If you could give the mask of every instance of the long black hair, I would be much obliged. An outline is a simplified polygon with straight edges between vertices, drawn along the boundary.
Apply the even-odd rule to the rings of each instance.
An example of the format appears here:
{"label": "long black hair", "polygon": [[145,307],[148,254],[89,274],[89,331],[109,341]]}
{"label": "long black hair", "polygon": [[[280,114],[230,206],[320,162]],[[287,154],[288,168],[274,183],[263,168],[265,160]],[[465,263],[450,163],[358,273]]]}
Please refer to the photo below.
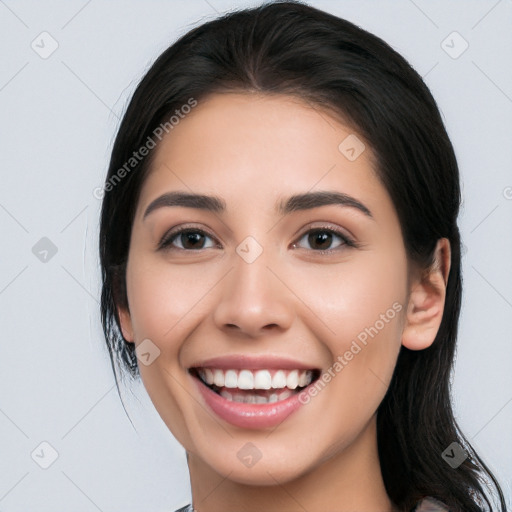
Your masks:
{"label": "long black hair", "polygon": [[[412,351],[402,346],[390,386],[377,412],[378,448],[383,478],[389,497],[402,510],[410,510],[418,500],[427,495],[443,501],[453,511],[474,512],[493,509],[495,498],[500,511],[507,511],[500,485],[459,429],[453,414],[450,396],[450,378],[454,357],[461,301],[461,243],[457,220],[460,202],[459,172],[454,152],[435,101],[422,79],[406,60],[381,39],[345,20],[296,1],[277,1],[254,8],[231,12],[190,30],[160,55],[138,85],[124,115],[113,147],[102,206],[100,226],[100,254],[102,277],[101,313],[102,323],[117,384],[117,369],[133,378],[139,375],[134,344],[126,342],[122,336],[116,306],[128,308],[125,283],[125,273],[133,219],[141,188],[150,167],[154,151],[133,161],[135,151],[159,140],[163,125],[168,133],[172,127],[171,116],[214,93],[248,91],[293,95],[340,116],[368,141],[376,157],[376,173],[390,195],[398,215],[409,260],[427,268],[431,264],[437,240],[445,236],[451,243],[451,263],[442,322],[433,344],[425,350]],[[469,455],[457,468],[452,468],[441,456],[454,441]]]}

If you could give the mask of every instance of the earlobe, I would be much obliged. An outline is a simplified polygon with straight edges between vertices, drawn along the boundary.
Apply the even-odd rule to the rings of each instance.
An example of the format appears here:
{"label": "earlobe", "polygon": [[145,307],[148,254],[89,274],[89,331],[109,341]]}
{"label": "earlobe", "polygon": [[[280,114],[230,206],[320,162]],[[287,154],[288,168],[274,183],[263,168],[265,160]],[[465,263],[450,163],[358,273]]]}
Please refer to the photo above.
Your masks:
{"label": "earlobe", "polygon": [[449,239],[443,238],[437,241],[433,263],[431,267],[423,272],[420,277],[414,280],[411,286],[409,301],[406,313],[405,326],[402,335],[402,345],[412,350],[421,350],[429,347],[434,341],[440,326],[443,315],[446,295],[446,288],[450,269],[451,255]]}
{"label": "earlobe", "polygon": [[133,331],[130,313],[127,309],[119,307],[117,309],[122,334],[124,338],[127,342],[133,343],[134,341]]}

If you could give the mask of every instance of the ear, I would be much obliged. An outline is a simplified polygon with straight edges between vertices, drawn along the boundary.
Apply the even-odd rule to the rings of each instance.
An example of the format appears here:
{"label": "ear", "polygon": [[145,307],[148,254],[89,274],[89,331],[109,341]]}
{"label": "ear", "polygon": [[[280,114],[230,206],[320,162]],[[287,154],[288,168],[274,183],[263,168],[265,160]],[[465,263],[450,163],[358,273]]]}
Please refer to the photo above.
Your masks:
{"label": "ear", "polygon": [[422,272],[420,276],[414,279],[411,287],[409,301],[407,308],[404,330],[402,334],[402,345],[412,350],[421,350],[429,347],[433,343],[439,329],[443,315],[446,295],[446,290],[451,262],[451,250],[449,240],[445,238],[440,238],[436,245],[433,264],[427,269]]}
{"label": "ear", "polygon": [[133,343],[134,341],[133,330],[130,313],[127,308],[117,307],[117,310],[120,323],[121,330],[124,338],[127,342]]}
{"label": "ear", "polygon": [[112,289],[114,303],[119,321],[122,334],[125,340],[129,342],[134,342],[133,330],[127,297],[126,282],[126,264],[121,264],[113,267]]}

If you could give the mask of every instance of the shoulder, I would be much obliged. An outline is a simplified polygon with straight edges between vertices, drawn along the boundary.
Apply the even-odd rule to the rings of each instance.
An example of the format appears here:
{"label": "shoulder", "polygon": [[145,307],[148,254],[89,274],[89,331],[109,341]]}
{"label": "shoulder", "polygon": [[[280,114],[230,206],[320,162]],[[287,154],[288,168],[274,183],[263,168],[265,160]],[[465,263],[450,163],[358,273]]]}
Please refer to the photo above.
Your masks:
{"label": "shoulder", "polygon": [[[448,508],[441,502],[431,497],[426,497],[421,500],[411,512],[449,512]],[[175,511],[176,512],[195,512],[192,506],[190,504]]]}
{"label": "shoulder", "polygon": [[191,505],[190,504],[175,511],[176,512],[195,512]]}
{"label": "shoulder", "polygon": [[[448,508],[441,502],[431,497],[426,497],[421,500],[411,512],[449,512]],[[191,505],[189,504],[175,511],[176,512],[195,512]]]}
{"label": "shoulder", "polygon": [[431,497],[426,497],[421,500],[411,512],[449,512],[449,509],[441,502]]}

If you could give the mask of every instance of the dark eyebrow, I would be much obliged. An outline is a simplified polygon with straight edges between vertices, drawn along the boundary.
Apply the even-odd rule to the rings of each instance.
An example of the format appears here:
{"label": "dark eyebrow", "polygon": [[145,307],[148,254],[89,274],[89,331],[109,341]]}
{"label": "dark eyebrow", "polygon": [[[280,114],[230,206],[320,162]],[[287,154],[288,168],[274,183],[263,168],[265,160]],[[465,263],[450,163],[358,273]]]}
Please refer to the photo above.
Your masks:
{"label": "dark eyebrow", "polygon": [[353,197],[343,193],[331,191],[318,191],[294,195],[283,201],[278,204],[277,210],[281,215],[285,215],[295,211],[310,209],[326,205],[338,205],[355,208],[362,212],[368,217],[373,218],[371,211],[362,203]]}
{"label": "dark eyebrow", "polygon": [[150,203],[145,212],[143,218],[143,220],[152,212],[158,208],[165,207],[179,206],[205,210],[220,213],[224,212],[226,208],[226,203],[218,197],[192,193],[175,191],[163,194]]}
{"label": "dark eyebrow", "polygon": [[[294,195],[278,203],[276,209],[278,214],[286,215],[292,212],[316,208],[317,207],[336,204],[357,209],[369,217],[373,218],[372,214],[366,206],[354,198],[344,193],[329,191],[319,191]],[[145,212],[143,218],[144,219],[152,212],[157,209],[163,207],[181,206],[209,211],[216,213],[223,213],[226,209],[226,204],[224,200],[219,197],[193,193],[173,191],[160,196],[150,203]]]}

